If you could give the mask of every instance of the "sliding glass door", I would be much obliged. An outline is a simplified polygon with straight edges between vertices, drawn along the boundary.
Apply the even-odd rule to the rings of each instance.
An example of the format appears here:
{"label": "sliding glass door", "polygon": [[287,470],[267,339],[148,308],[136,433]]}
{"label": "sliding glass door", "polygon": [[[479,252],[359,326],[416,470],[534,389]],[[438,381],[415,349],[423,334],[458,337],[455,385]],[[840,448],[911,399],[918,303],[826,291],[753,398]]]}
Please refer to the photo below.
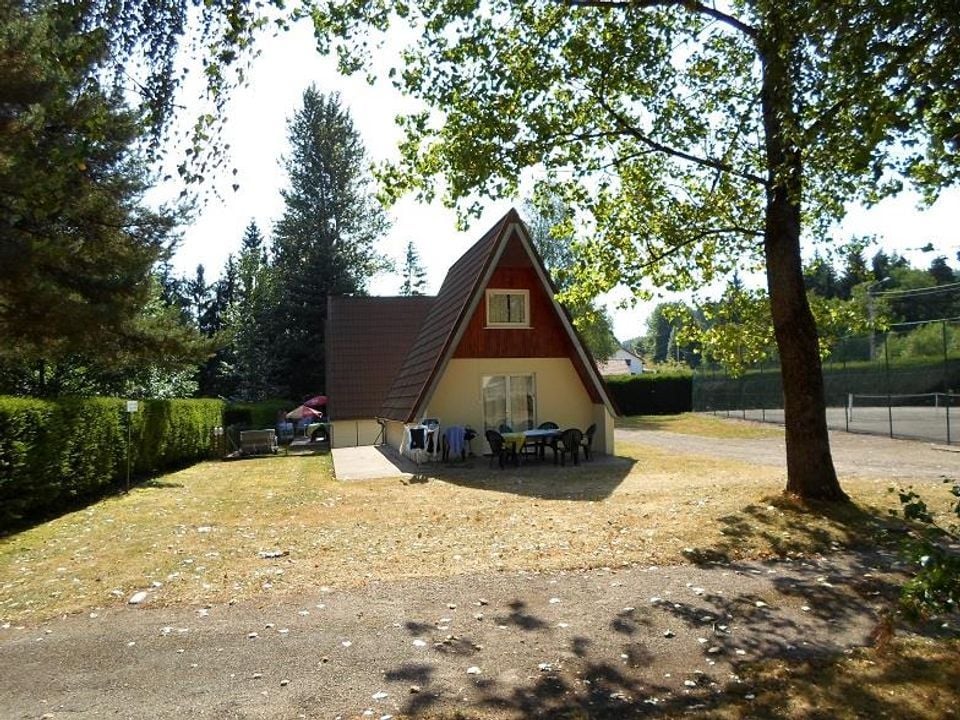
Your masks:
{"label": "sliding glass door", "polygon": [[499,431],[504,427],[519,431],[534,428],[536,424],[536,392],[534,375],[496,375],[483,377],[483,406],[485,430],[492,429]]}

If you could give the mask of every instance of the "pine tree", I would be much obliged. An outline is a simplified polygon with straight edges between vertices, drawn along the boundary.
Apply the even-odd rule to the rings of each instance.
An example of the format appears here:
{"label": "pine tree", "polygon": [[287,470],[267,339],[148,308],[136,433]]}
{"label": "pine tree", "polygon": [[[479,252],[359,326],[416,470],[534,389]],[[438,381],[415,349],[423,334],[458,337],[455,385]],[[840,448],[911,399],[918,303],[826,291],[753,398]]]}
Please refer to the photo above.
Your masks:
{"label": "pine tree", "polygon": [[232,378],[223,395],[235,395],[248,400],[257,400],[280,396],[282,392],[275,379],[279,374],[273,349],[284,330],[276,325],[278,299],[273,278],[273,270],[268,263],[268,256],[265,239],[256,222],[251,220],[244,232],[237,262],[237,285],[234,300],[227,314],[226,325],[232,339],[232,356],[221,369],[221,373]]}
{"label": "pine tree", "polygon": [[50,363],[80,352],[104,365],[137,351],[146,359],[158,350],[137,319],[151,299],[151,268],[164,258],[175,217],[168,211],[153,212],[140,201],[148,185],[145,167],[132,149],[141,141],[145,129],[119,93],[103,91],[94,80],[107,47],[98,33],[78,33],[65,4],[0,3],[0,57],[4,58],[0,81],[0,353]]}
{"label": "pine tree", "polygon": [[400,291],[400,295],[405,296],[420,296],[425,294],[426,286],[426,271],[423,267],[418,253],[412,241],[409,241],[407,247],[405,255],[403,271],[403,283]]}
{"label": "pine tree", "polygon": [[338,94],[323,95],[313,85],[304,92],[302,106],[287,123],[290,154],[284,162],[290,184],[282,193],[285,204],[284,214],[275,226],[273,280],[279,301],[270,324],[283,331],[275,337],[273,349],[279,375],[272,379],[292,399],[324,389],[324,330],[328,295],[364,293],[369,279],[386,264],[373,246],[388,228],[385,214],[375,199],[367,171],[368,163],[365,150],[348,111],[342,105]]}

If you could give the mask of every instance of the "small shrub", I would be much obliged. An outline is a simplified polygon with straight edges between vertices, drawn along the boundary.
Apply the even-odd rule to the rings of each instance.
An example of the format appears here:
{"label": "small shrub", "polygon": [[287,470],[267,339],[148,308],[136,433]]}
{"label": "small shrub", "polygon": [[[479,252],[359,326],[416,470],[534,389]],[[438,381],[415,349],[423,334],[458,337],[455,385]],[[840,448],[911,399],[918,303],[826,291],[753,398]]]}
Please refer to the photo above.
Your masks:
{"label": "small shrub", "polygon": [[[960,544],[960,524],[952,524],[947,527],[942,527],[936,523],[925,502],[911,487],[905,490],[890,488],[891,492],[897,491],[903,517],[915,524],[902,543],[901,548],[906,560],[915,568],[915,574],[903,587],[901,593],[901,606],[910,617],[922,617],[960,609],[960,555],[948,546]],[[956,499],[950,506],[950,512],[960,520],[960,484],[945,478],[945,484],[953,483],[950,492]],[[890,514],[897,515],[897,511],[892,510]]]}

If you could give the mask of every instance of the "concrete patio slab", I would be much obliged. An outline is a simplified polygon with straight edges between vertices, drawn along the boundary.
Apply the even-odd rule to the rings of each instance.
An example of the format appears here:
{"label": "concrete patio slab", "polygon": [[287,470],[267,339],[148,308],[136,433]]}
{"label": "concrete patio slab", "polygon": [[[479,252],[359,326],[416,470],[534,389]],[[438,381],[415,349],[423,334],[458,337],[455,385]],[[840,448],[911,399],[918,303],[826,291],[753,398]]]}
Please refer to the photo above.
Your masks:
{"label": "concrete patio slab", "polygon": [[393,452],[387,451],[375,446],[337,448],[332,450],[335,476],[339,481],[369,480],[388,478],[408,479],[418,472],[415,464]]}

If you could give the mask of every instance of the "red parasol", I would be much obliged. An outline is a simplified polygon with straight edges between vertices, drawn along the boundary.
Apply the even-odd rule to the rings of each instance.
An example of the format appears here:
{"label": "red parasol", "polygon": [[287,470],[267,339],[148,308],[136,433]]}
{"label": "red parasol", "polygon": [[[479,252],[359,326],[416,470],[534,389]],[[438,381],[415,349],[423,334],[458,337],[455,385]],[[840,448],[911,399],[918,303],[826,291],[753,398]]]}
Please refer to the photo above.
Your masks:
{"label": "red parasol", "polygon": [[303,405],[310,407],[326,406],[327,401],[327,396],[323,395],[318,395],[304,401]]}
{"label": "red parasol", "polygon": [[318,418],[322,416],[322,413],[305,405],[301,405],[286,414],[286,419],[295,419],[297,420],[305,418]]}

